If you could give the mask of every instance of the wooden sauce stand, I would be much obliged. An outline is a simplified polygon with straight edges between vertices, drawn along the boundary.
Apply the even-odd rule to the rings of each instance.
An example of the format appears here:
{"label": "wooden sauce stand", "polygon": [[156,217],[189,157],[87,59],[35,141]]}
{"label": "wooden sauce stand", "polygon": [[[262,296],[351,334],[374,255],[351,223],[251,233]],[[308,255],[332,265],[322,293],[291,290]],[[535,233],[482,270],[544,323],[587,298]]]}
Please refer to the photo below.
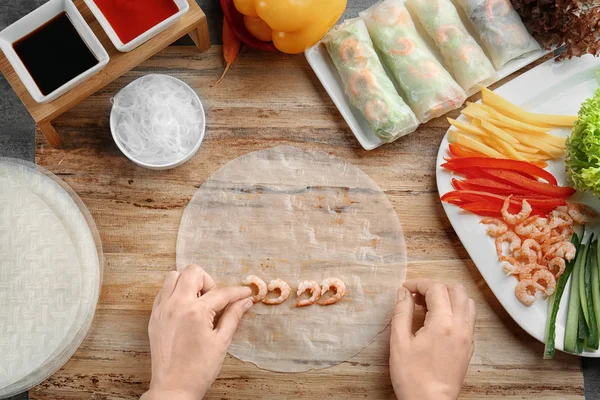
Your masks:
{"label": "wooden sauce stand", "polygon": [[44,104],[37,103],[31,96],[2,52],[0,50],[0,69],[17,94],[52,147],[59,147],[62,143],[62,139],[52,125],[52,121],[116,79],[126,73],[174,42],[187,34],[192,38],[201,53],[210,47],[207,21],[204,13],[197,4],[195,0],[188,0],[190,7],[188,12],[167,29],[132,51],[125,53],[118,51],[114,46],[83,0],[76,0],[75,4],[110,56],[109,64],[97,74],[83,82],[55,100]]}

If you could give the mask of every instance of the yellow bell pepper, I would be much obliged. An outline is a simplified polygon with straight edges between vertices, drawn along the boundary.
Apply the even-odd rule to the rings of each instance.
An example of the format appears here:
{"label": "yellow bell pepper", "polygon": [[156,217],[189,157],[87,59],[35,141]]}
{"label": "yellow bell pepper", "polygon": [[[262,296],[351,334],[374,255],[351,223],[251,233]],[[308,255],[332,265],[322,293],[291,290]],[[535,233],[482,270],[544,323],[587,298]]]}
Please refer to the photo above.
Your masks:
{"label": "yellow bell pepper", "polygon": [[[260,19],[272,30],[271,39],[277,49],[285,53],[294,54],[300,53],[320,40],[341,16],[347,4],[347,0],[234,0],[235,7],[243,15]],[[255,20],[246,18],[248,26],[248,21],[254,21],[253,28],[257,25]]]}

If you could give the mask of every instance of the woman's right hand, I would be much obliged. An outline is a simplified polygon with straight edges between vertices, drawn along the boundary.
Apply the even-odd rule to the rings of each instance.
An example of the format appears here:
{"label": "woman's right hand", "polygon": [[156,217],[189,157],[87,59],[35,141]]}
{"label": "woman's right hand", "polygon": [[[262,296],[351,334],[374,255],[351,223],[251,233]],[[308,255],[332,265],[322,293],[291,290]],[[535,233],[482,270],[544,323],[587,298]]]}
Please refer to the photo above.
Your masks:
{"label": "woman's right hand", "polygon": [[[406,281],[398,291],[398,298],[393,317],[390,347],[390,374],[395,393],[400,400],[451,400],[458,398],[474,349],[473,335],[476,317],[476,303],[468,297],[466,290],[462,285],[445,285],[425,279]],[[423,327],[413,334],[412,328],[415,299],[413,295],[424,300],[427,310]]]}

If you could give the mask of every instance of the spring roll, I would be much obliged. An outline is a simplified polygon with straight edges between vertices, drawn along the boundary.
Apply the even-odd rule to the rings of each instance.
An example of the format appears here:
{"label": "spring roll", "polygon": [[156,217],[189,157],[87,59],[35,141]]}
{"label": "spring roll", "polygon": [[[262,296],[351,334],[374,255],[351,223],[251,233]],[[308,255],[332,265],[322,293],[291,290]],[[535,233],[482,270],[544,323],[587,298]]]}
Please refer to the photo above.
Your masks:
{"label": "spring roll", "polygon": [[403,93],[405,99],[421,122],[426,122],[462,105],[465,99],[465,93],[432,53],[419,35],[409,13],[401,0],[386,0],[360,13],[366,25],[372,40],[384,64],[388,69]]}
{"label": "spring roll", "polygon": [[323,39],[325,45],[338,71],[344,85],[346,94],[352,105],[362,113],[377,136],[384,142],[390,142],[415,130],[419,123],[414,113],[397,92],[392,82],[386,73],[378,57],[363,21],[357,18],[348,20],[331,30]]}
{"label": "spring roll", "polygon": [[496,72],[486,55],[474,38],[470,35],[462,22],[458,13],[451,0],[408,0],[408,6],[416,16],[427,33],[432,39],[442,55],[446,64],[457,81],[467,93],[473,93],[482,86],[486,86],[495,80]]}
{"label": "spring roll", "polygon": [[510,61],[541,49],[540,45],[529,33],[517,13],[512,6],[509,0],[457,0],[474,27],[484,47],[490,56],[496,69],[500,69]]}

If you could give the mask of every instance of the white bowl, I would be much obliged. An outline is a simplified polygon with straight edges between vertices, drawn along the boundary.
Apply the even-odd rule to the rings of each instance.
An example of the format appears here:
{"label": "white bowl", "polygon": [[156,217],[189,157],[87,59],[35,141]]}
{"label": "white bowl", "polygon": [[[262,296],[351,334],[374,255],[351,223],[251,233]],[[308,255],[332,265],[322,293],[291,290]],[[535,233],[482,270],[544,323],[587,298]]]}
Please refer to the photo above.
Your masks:
{"label": "white bowl", "polygon": [[[71,0],[51,0],[0,32],[0,47],[22,82],[35,101],[39,103],[44,103],[52,101],[95,74],[107,65],[110,59],[108,54]],[[26,36],[52,19],[63,12],[67,14],[78,33],[94,55],[100,61],[97,65],[72,79],[47,95],[43,95],[33,78],[13,48],[13,43]]]}
{"label": "white bowl", "polygon": [[[112,108],[110,118],[110,127],[112,136],[117,146],[126,157],[133,162],[138,165],[145,168],[155,170],[165,170],[177,167],[183,164],[193,157],[200,147],[205,135],[206,119],[202,103],[196,92],[186,83],[176,78],[166,75],[162,75],[172,80],[193,94],[193,98],[202,114],[202,122],[200,134],[197,142],[190,152],[180,159],[166,164],[151,164],[140,160],[134,157],[119,140],[116,134],[117,115],[115,112],[115,107]],[[125,89],[138,80],[135,80],[121,90]]]}
{"label": "white bowl", "polygon": [[126,44],[123,43],[109,22],[93,0],[84,0],[86,4],[100,24],[116,48],[121,52],[129,52],[133,50],[166,29],[172,25],[189,10],[189,5],[188,0],[173,0],[179,10],[178,12],[140,35]]}

